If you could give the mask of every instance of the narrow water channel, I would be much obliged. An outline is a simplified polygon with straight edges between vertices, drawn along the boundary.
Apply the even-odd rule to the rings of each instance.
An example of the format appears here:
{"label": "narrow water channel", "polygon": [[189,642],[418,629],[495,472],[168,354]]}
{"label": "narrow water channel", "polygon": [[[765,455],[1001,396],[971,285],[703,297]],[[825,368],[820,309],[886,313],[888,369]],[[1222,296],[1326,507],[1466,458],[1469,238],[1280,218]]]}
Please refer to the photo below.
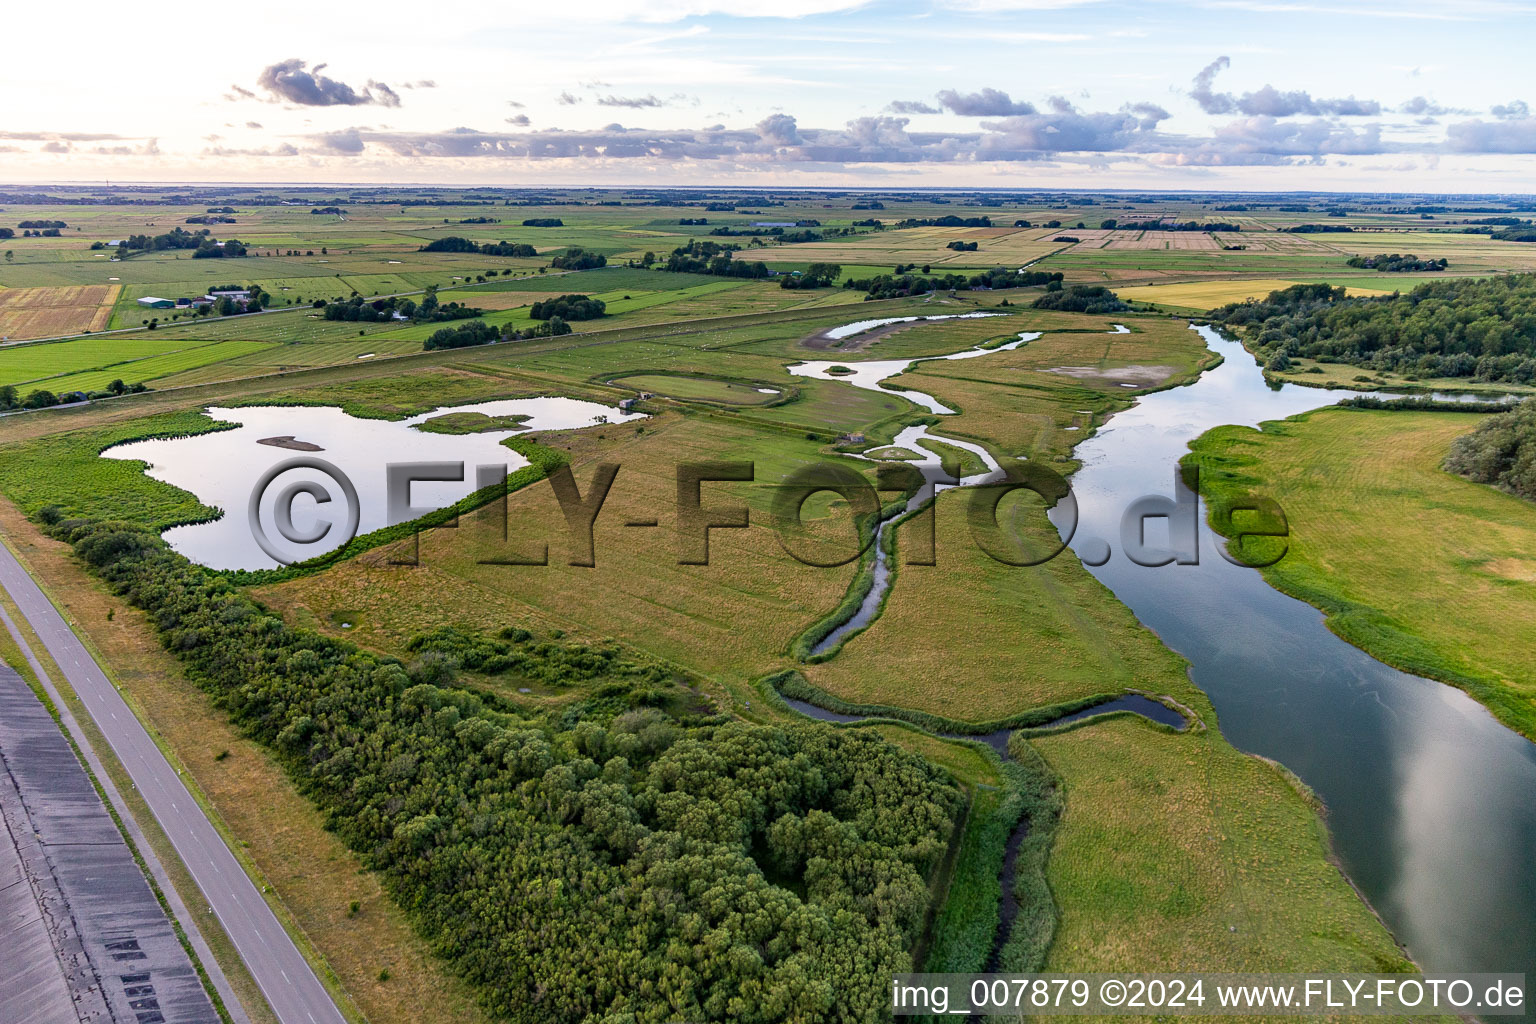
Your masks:
{"label": "narrow water channel", "polygon": [[[1324,800],[1333,844],[1345,870],[1412,955],[1428,971],[1523,972],[1536,978],[1536,746],[1497,722],[1489,712],[1458,689],[1388,667],[1330,633],[1319,611],[1270,587],[1257,571],[1227,563],[1200,509],[1198,564],[1148,568],[1132,563],[1118,547],[1123,510],[1141,496],[1173,494],[1174,473],[1190,442],[1216,425],[1258,423],[1329,405],[1357,393],[1288,385],[1271,389],[1250,354],[1208,328],[1196,329],[1223,361],[1189,386],[1147,394],[1075,449],[1084,466],[1071,480],[1079,514],[1071,549],[1091,561],[1109,560],[1088,568],[1191,665],[1192,680],[1214,701],[1223,734],[1238,748],[1277,760],[1299,775]],[[880,558],[872,591],[854,616],[814,649],[820,653],[869,623],[891,581]],[[929,485],[909,507],[925,502],[941,473],[937,458],[915,443],[920,437],[976,450],[918,427],[903,431],[894,444],[917,454]],[[832,378],[877,391],[912,360],[851,362],[855,374]],[[790,366],[791,373],[827,378],[827,362]],[[926,394],[897,392],[936,413],[950,412]],[[1464,400],[1477,396],[1436,394],[1436,400]],[[947,358],[975,358],[985,351],[969,350]],[[985,480],[992,472],[960,481],[961,486]],[[983,453],[989,472],[997,465]]]}

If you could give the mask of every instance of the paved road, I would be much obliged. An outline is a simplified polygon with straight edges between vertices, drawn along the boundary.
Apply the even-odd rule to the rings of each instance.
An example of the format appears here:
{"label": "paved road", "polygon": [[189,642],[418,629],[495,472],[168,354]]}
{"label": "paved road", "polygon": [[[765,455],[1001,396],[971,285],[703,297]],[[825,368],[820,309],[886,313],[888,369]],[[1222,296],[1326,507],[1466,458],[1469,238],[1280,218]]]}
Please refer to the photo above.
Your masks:
{"label": "paved road", "polygon": [[0,543],[0,581],[78,695],[184,863],[282,1024],[345,1024],[344,1016],[177,774],[83,644],[10,551]]}

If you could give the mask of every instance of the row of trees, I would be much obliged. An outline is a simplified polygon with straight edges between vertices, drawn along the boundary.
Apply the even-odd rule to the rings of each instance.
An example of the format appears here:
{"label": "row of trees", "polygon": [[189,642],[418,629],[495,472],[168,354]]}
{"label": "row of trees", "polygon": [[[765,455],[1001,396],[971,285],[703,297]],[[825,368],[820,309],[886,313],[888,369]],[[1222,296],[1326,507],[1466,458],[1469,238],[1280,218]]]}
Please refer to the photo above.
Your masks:
{"label": "row of trees", "polygon": [[1345,289],[1321,284],[1299,285],[1271,293],[1263,299],[1231,304],[1211,312],[1212,318],[1240,334],[1250,349],[1272,369],[1283,370],[1297,357],[1350,364],[1417,377],[1472,377],[1491,382],[1536,383],[1536,274],[1427,282],[1404,294],[1372,298],[1346,298]]}
{"label": "row of trees", "polygon": [[1353,227],[1342,224],[1327,224],[1307,223],[1281,228],[1281,232],[1296,233],[1349,233],[1354,231]]}
{"label": "row of trees", "polygon": [[1353,256],[1345,262],[1352,267],[1376,270],[1382,272],[1437,272],[1445,270],[1448,266],[1448,262],[1445,258],[1433,259],[1421,259],[1412,254],[1401,255],[1396,253],[1371,256]]}
{"label": "row of trees", "polygon": [[588,251],[579,246],[571,246],[551,260],[550,267],[554,269],[575,270],[585,270],[601,268],[607,265],[607,258],[602,254]]}
{"label": "row of trees", "polygon": [[551,315],[546,320],[527,327],[515,328],[508,324],[499,328],[483,320],[471,320],[460,325],[435,331],[424,343],[424,350],[452,349],[544,337],[562,336],[573,333],[572,327],[560,315]]}
{"label": "row of trees", "polygon": [[510,243],[505,241],[477,243],[469,239],[457,236],[447,236],[433,240],[417,250],[423,252],[470,253],[504,257],[530,258],[538,255],[535,247],[525,243]]}
{"label": "row of trees", "polygon": [[894,274],[844,281],[843,287],[866,292],[866,301],[923,294],[943,290],[991,290],[1008,288],[1044,286],[1060,288],[1063,275],[1059,272],[1016,270],[1000,267],[968,276],[954,273],[937,276],[928,276],[928,267],[923,267],[920,274],[910,273],[910,266],[898,265]]}
{"label": "row of trees", "polygon": [[1229,222],[1204,222],[1192,221],[1180,222],[1159,220],[1131,222],[1120,224],[1116,218],[1108,218],[1101,222],[1100,228],[1106,230],[1168,231],[1173,232],[1185,231],[1200,232],[1241,232],[1241,224]]}
{"label": "row of trees", "polygon": [[419,303],[407,297],[367,299],[355,294],[349,298],[330,301],[316,300],[313,306],[322,310],[327,321],[373,322],[397,319],[396,314],[417,323],[432,323],[475,318],[483,315],[484,310],[456,302],[440,303],[437,286],[428,285]]}
{"label": "row of trees", "polygon": [[123,599],[143,610],[189,675],[242,730],[279,760],[342,841],[363,856],[430,946],[471,984],[492,1017],[517,1022],[731,1020],[744,1024],[882,1021],[889,1016],[889,977],[912,969],[910,952],[930,905],[927,878],[941,860],[964,802],[942,771],[866,730],[835,730],[821,725],[761,726],[691,713],[681,699],[669,711],[640,704],[635,679],[601,676],[585,684],[589,696],[542,715],[492,706],[457,684],[453,664],[440,656],[407,664],[284,623],[228,582],[188,563],[151,532],[122,524],[69,521],[47,508],[40,514]]}
{"label": "row of trees", "polygon": [[936,218],[910,218],[899,221],[896,225],[897,228],[926,227],[992,227],[991,218],[986,216],[978,217],[964,218],[954,215],[947,215]]}
{"label": "row of trees", "polygon": [[150,389],[142,383],[127,384],[121,379],[115,379],[102,390],[90,392],[67,392],[60,395],[46,389],[36,389],[23,394],[13,385],[0,385],[0,412],[23,410],[35,410],[78,400],[83,396],[90,399],[141,393]]}

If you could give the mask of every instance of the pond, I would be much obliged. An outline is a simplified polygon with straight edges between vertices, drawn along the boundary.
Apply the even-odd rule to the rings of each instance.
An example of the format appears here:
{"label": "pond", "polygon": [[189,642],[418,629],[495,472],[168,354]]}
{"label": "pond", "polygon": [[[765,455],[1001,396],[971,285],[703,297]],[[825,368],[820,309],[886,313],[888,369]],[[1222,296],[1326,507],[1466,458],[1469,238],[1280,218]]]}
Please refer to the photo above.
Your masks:
{"label": "pond", "polygon": [[[1040,336],[1040,332],[1022,332],[1015,341],[992,347],[976,347],[945,355],[895,360],[877,360],[809,361],[791,365],[786,368],[790,374],[826,380],[838,380],[863,389],[898,395],[937,414],[946,415],[955,412],[930,395],[914,390],[885,388],[883,382],[904,372],[917,363],[929,361],[970,359],[1017,348]],[[863,321],[867,326],[921,318],[895,318],[887,321]],[[832,373],[833,367],[853,372]],[[954,318],[970,317],[978,314],[961,314]],[[940,316],[927,319],[945,319]],[[835,336],[829,331],[826,336]]]}
{"label": "pond", "polygon": [[[646,418],[593,402],[560,397],[540,397],[451,406],[399,421],[359,418],[334,407],[275,407],[209,408],[206,415],[239,427],[191,437],[130,442],[103,451],[106,458],[146,461],[148,475],[194,494],[202,502],[226,513],[215,521],[173,528],[163,535],[172,548],[194,561],[216,569],[265,569],[280,565],[257,543],[247,512],[250,495],[265,471],[296,457],[318,458],[335,466],[353,483],[359,499],[358,536],[388,525],[385,469],[392,462],[463,462],[465,480],[418,482],[411,487],[410,504],[416,515],[452,504],[476,490],[476,466],[505,466],[509,473],[527,465],[528,461],[501,443],[509,437],[529,431],[571,429]],[[267,533],[287,559],[312,558],[340,545],[333,529],[323,541],[308,545],[289,544],[269,527],[279,494],[289,482],[316,482],[335,494],[337,502],[324,504],[302,493],[292,503],[292,522],[297,531],[311,532],[340,515],[341,493],[320,470],[299,469],[283,474],[267,492],[260,509]],[[490,417],[527,416],[520,426],[464,435],[430,433],[416,428],[426,420],[452,413],[479,413]]]}

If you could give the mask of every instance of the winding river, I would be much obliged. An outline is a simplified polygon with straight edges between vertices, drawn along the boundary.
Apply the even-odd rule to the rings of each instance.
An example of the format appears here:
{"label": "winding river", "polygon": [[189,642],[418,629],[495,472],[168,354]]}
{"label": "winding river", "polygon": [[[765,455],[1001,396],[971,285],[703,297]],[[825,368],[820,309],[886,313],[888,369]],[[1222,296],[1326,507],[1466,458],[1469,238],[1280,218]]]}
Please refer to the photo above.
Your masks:
{"label": "winding river", "polygon": [[[1192,679],[1213,700],[1224,736],[1241,749],[1278,760],[1306,781],[1328,804],[1328,823],[1343,867],[1419,963],[1430,971],[1521,971],[1536,978],[1536,746],[1498,723],[1488,711],[1456,688],[1391,669],[1329,632],[1319,611],[1270,587],[1257,571],[1227,563],[1201,514],[1199,564],[1145,568],[1115,551],[1105,564],[1089,569],[1191,665]],[[1336,402],[1341,394],[1289,385],[1273,391],[1242,346],[1201,327],[1202,337],[1225,361],[1188,386],[1146,395],[1075,449],[1084,466],[1071,480],[1081,517],[1071,545],[1078,554],[1101,555],[1105,542],[1118,545],[1120,515],[1130,502],[1146,494],[1172,495],[1174,469],[1192,439],[1220,424],[1257,424]]]}
{"label": "winding river", "polygon": [[[1249,353],[1207,328],[1197,328],[1208,346],[1225,360],[1188,386],[1147,394],[1075,448],[1084,466],[1072,479],[1079,519],[1070,544],[1089,569],[1170,646],[1191,661],[1191,678],[1212,698],[1225,736],[1239,748],[1277,760],[1299,775],[1324,800],[1336,851],[1347,873],[1414,957],[1428,971],[1536,972],[1536,746],[1500,724],[1482,706],[1452,687],[1390,668],[1330,633],[1319,611],[1268,586],[1258,571],[1233,565],[1219,555],[1221,541],[1199,516],[1199,563],[1151,568],[1136,565],[1117,549],[1122,512],[1140,496],[1172,494],[1175,470],[1190,441],[1225,423],[1254,425],[1334,403],[1351,393],[1288,385],[1271,389]],[[874,589],[854,616],[815,648],[820,653],[868,623],[890,581],[879,558]],[[920,426],[903,431],[893,444],[922,456],[917,464],[934,486],[938,459],[916,443],[921,437],[975,451],[975,445],[935,436]],[[852,362],[856,374],[830,378],[875,390],[914,360]],[[895,391],[935,413],[950,412],[927,394]],[[790,366],[791,373],[826,378],[827,362]],[[972,358],[988,351],[972,349],[943,358]],[[960,480],[961,486],[984,480],[990,473]],[[997,465],[983,453],[988,471]]]}

